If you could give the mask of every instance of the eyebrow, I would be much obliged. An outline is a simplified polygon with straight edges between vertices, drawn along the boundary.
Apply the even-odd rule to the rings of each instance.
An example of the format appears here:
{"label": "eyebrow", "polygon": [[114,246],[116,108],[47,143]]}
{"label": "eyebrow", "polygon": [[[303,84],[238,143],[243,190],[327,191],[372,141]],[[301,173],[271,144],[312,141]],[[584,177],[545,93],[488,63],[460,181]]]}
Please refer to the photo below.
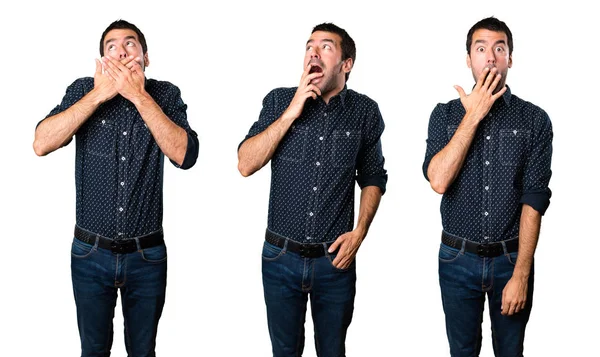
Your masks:
{"label": "eyebrow", "polygon": [[[138,41],[136,37],[132,35],[129,35],[124,38],[125,40],[129,40],[134,39],[132,40]],[[117,40],[116,38],[112,38],[105,41],[104,44],[105,46],[112,42],[113,42]]]}
{"label": "eyebrow", "polygon": [[[477,39],[474,44],[487,44],[487,41],[485,40]],[[504,40],[498,40],[492,45],[496,45],[501,44],[506,45],[506,41]]]}
{"label": "eyebrow", "polygon": [[[319,41],[323,42],[327,42],[333,44],[335,44],[335,41],[332,39],[323,39]],[[313,43],[316,41],[312,39],[309,39],[306,44],[309,45],[307,44]]]}

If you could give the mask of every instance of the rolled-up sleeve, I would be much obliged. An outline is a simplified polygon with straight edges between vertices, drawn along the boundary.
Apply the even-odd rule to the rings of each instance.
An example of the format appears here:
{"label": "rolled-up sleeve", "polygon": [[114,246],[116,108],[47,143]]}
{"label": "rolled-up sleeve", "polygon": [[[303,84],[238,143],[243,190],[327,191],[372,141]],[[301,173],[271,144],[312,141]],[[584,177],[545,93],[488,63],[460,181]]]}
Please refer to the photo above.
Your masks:
{"label": "rolled-up sleeve", "polygon": [[265,130],[274,122],[278,119],[281,114],[277,109],[277,89],[274,89],[265,96],[262,103],[262,108],[258,120],[254,122],[250,129],[248,133],[242,141],[238,146],[238,150],[242,145],[245,141],[261,133]]}
{"label": "rolled-up sleeve", "polygon": [[442,108],[442,104],[438,104],[431,113],[428,128],[428,137],[426,141],[426,152],[424,162],[422,166],[424,177],[429,181],[427,173],[429,165],[433,157],[445,147],[449,142],[447,133],[446,116]]}
{"label": "rolled-up sleeve", "polygon": [[523,193],[519,202],[530,206],[543,215],[549,206],[552,192],[548,186],[552,174],[551,169],[552,145],[553,134],[551,121],[546,113],[540,109],[539,118],[535,122],[533,141],[524,169]]}
{"label": "rolled-up sleeve", "polygon": [[365,127],[365,134],[362,138],[361,148],[358,155],[357,170],[356,180],[361,189],[367,186],[378,186],[383,194],[385,193],[388,176],[384,166],[385,160],[382,151],[381,136],[385,128],[384,122],[378,107],[375,103]]}
{"label": "rolled-up sleeve", "polygon": [[165,114],[176,124],[185,130],[187,135],[187,147],[183,162],[180,166],[172,160],[170,160],[173,165],[184,170],[192,167],[196,162],[199,151],[199,142],[197,134],[190,126],[187,119],[187,105],[183,102],[179,88],[173,85],[168,106],[164,110]]}

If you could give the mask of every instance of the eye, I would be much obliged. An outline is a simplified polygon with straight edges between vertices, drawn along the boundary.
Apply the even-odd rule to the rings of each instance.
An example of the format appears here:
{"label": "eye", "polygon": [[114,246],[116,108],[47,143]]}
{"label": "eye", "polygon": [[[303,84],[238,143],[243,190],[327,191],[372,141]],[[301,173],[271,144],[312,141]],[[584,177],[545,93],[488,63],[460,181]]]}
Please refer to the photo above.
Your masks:
{"label": "eye", "polygon": [[115,49],[115,45],[109,45],[108,50],[111,51]]}
{"label": "eye", "polygon": [[485,50],[485,48],[483,47],[479,47],[475,50],[478,52],[484,52]]}
{"label": "eye", "polygon": [[499,52],[504,52],[504,48],[499,46],[497,48],[496,46],[496,51]]}
{"label": "eye", "polygon": [[325,49],[326,49],[330,50],[331,48],[332,47],[328,44],[326,44],[322,47]]}
{"label": "eye", "polygon": [[129,47],[131,47],[135,46],[135,43],[131,41],[129,41],[125,44]]}
{"label": "eye", "polygon": [[312,50],[312,46],[307,46],[306,49],[306,51]]}

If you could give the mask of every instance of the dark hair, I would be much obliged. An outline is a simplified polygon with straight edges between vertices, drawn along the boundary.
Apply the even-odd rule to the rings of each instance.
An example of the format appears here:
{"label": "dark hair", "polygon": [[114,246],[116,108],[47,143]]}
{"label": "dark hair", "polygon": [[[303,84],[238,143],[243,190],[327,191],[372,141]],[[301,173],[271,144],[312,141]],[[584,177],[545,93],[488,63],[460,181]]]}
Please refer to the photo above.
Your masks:
{"label": "dark hair", "polygon": [[513,43],[512,34],[509,28],[504,22],[497,19],[498,18],[490,17],[482,20],[476,23],[469,31],[467,37],[466,45],[467,53],[470,54],[470,49],[472,42],[472,38],[475,31],[480,29],[484,29],[497,32],[503,32],[507,37],[509,51],[509,55],[513,54],[512,53],[513,47]]}
{"label": "dark hair", "polygon": [[[332,23],[324,23],[317,25],[313,28],[312,33],[319,31],[329,32],[334,33],[340,36],[341,38],[342,60],[347,60],[345,59],[351,58],[354,64],[356,56],[356,49],[354,41],[348,34],[345,30],[337,26]],[[350,73],[346,73],[346,82],[348,79]]]}
{"label": "dark hair", "polygon": [[121,19],[115,21],[108,26],[102,34],[100,41],[100,52],[101,56],[104,56],[104,43],[105,37],[110,30],[117,29],[128,29],[132,30],[136,33],[144,54],[147,53],[147,46],[144,34],[140,31],[138,27],[133,24]]}

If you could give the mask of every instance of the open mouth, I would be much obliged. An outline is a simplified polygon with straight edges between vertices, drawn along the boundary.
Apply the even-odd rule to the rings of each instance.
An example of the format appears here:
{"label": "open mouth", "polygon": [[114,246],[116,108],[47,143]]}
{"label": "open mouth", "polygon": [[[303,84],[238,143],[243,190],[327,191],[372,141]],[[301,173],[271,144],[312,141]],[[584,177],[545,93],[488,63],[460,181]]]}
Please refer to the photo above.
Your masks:
{"label": "open mouth", "polygon": [[320,66],[316,65],[313,65],[310,70],[309,73],[309,74],[316,73],[322,73],[323,71],[323,70]]}

